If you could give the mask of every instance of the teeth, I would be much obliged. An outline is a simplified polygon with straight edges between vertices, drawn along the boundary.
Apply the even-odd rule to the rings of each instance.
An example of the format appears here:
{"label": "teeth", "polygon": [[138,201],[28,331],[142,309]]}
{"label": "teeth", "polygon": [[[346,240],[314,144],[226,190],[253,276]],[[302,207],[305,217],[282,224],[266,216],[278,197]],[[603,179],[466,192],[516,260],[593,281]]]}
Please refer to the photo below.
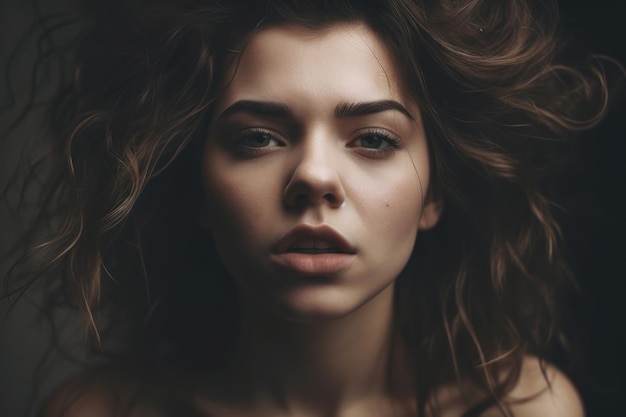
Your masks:
{"label": "teeth", "polygon": [[315,241],[311,240],[312,241],[302,241],[294,243],[291,248],[294,249],[311,249],[315,248]]}
{"label": "teeth", "polygon": [[295,243],[291,246],[290,250],[309,250],[330,251],[337,251],[338,249],[336,246],[327,241],[323,240],[307,240],[301,241]]}
{"label": "teeth", "polygon": [[300,253],[312,254],[331,253],[340,253],[338,249],[325,249],[307,248],[309,249],[301,248],[293,248],[289,250],[289,252]]}
{"label": "teeth", "polygon": [[329,242],[320,240],[316,240],[314,243],[315,245],[315,249],[329,249],[331,246]]}

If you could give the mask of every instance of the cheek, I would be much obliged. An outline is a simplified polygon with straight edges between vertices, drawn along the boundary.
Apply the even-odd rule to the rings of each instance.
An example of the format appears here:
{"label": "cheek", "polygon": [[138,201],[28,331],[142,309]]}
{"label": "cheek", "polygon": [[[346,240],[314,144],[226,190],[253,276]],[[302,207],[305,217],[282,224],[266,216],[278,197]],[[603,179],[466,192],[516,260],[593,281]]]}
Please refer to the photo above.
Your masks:
{"label": "cheek", "polygon": [[385,189],[385,193],[381,195],[380,203],[375,211],[376,220],[371,219],[370,223],[373,237],[378,241],[376,247],[380,254],[385,254],[386,259],[392,264],[405,264],[412,252],[417,234],[421,204],[421,193],[415,181],[407,181]]}
{"label": "cheek", "polygon": [[396,165],[388,172],[369,179],[368,184],[363,184],[361,195],[356,204],[360,207],[368,229],[376,232],[381,241],[385,240],[388,245],[403,244],[408,240],[412,243],[416,236],[422,204],[423,193],[420,185],[428,180],[427,174],[420,172],[419,179],[411,160],[407,158]]}
{"label": "cheek", "polygon": [[254,249],[255,237],[263,233],[260,229],[267,224],[271,224],[271,215],[275,209],[277,192],[275,184],[276,180],[272,181],[273,175],[262,176],[242,170],[238,170],[217,162],[209,165],[212,161],[208,160],[204,172],[205,209],[208,219],[208,223],[215,236],[216,240],[224,240],[231,246],[237,246],[241,249]]}
{"label": "cheek", "polygon": [[204,170],[205,188],[204,187],[206,206],[205,211],[209,219],[208,223],[214,240],[215,247],[221,260],[233,278],[241,276],[246,270],[248,264],[242,260],[251,258],[243,255],[257,252],[254,239],[249,239],[256,234],[251,228],[256,227],[263,218],[264,212],[261,205],[256,201],[252,190],[240,183],[231,175],[224,176],[217,172]]}
{"label": "cheek", "polygon": [[359,208],[363,222],[362,228],[365,232],[366,243],[363,254],[372,273],[380,276],[397,277],[406,265],[412,253],[418,231],[418,227],[422,204],[422,194],[421,183],[425,183],[428,179],[427,170],[420,169],[419,180],[412,162],[409,158],[393,167],[393,171],[387,175],[376,176],[381,180],[374,187],[364,188]]}
{"label": "cheek", "polygon": [[391,238],[402,240],[403,236],[414,236],[417,230],[419,217],[421,208],[421,194],[418,185],[413,181],[408,181],[403,184],[399,184],[395,187],[387,187],[388,192],[383,198],[385,204],[381,206],[381,227],[397,235]]}

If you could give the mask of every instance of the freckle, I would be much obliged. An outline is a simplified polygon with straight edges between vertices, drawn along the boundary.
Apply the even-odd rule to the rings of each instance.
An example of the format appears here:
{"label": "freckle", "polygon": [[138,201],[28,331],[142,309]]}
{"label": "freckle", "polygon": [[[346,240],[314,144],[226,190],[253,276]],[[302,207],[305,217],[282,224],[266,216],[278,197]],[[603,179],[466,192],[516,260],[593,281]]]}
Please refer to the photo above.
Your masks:
{"label": "freckle", "polygon": [[384,206],[389,207],[390,205],[388,203]]}

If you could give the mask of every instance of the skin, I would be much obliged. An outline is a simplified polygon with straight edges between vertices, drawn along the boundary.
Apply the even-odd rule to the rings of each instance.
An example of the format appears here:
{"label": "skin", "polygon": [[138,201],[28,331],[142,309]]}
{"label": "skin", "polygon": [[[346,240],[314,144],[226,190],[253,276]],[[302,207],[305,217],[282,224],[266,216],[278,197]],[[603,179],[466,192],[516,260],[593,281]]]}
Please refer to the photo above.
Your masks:
{"label": "skin", "polygon": [[[209,415],[258,416],[414,416],[415,406],[401,346],[395,345],[391,326],[394,282],[408,261],[418,231],[432,228],[439,219],[443,203],[429,198],[429,150],[417,103],[405,95],[395,62],[382,41],[366,25],[354,23],[337,25],[317,31],[287,25],[272,27],[257,34],[246,47],[217,108],[203,158],[206,205],[203,223],[212,230],[219,254],[241,289],[241,344],[229,368],[209,382],[197,405]],[[354,251],[347,267],[329,274],[281,269],[272,262],[272,253],[279,240],[297,225],[329,225],[346,238]],[[583,416],[581,403],[571,383],[556,368],[548,367],[548,385],[534,357],[526,359],[520,381],[509,396],[515,416]],[[447,386],[436,392],[443,417],[459,417],[469,406],[456,387]],[[345,104],[382,101],[396,101],[404,110],[386,110],[358,116],[338,117],[337,110]],[[270,115],[237,102],[276,103],[283,109]],[[397,149],[379,140],[381,131],[397,140]],[[495,407],[482,413],[489,417],[502,415]],[[533,396],[531,401],[515,401]]]}
{"label": "skin", "polygon": [[[403,349],[392,333],[393,284],[409,259],[417,233],[435,226],[442,210],[441,202],[428,198],[429,173],[428,146],[416,103],[405,95],[394,61],[382,41],[366,26],[354,22],[314,31],[292,26],[271,27],[257,34],[243,52],[237,69],[231,69],[231,80],[219,102],[205,148],[203,174],[206,203],[200,221],[212,231],[221,257],[241,289],[241,323],[239,348],[221,373],[208,376],[195,399],[195,405],[205,416],[396,417],[415,415],[415,404]],[[564,375],[548,365],[546,382],[535,358],[526,358],[519,381],[507,398],[515,417],[580,417],[584,414],[578,394]],[[339,269],[328,272],[327,264],[306,256],[296,269],[275,263],[276,248],[287,233],[300,225],[327,225],[345,238],[351,250]],[[43,416],[105,416],[114,415],[111,398],[125,397],[98,378],[77,400],[71,381],[53,398]],[[452,384],[435,391],[441,417],[459,417],[471,406]],[[338,117],[336,109],[344,104],[392,100],[405,110],[389,109],[366,115]],[[282,115],[259,113],[259,106],[234,106],[243,101],[280,103]],[[131,417],[160,415],[141,403],[131,412]],[[398,141],[397,149],[380,140],[385,131]],[[482,417],[502,417],[497,407],[484,411]]]}
{"label": "skin", "polygon": [[[414,244],[418,228],[431,226],[437,221],[439,205],[422,203],[430,177],[427,143],[416,103],[404,96],[390,56],[380,41],[365,27],[348,25],[320,32],[312,32],[294,27],[280,27],[265,30],[255,37],[242,55],[240,63],[217,108],[205,151],[204,165],[207,223],[212,231],[222,260],[240,286],[253,301],[291,319],[306,322],[340,317],[351,313],[388,288],[406,265]],[[298,273],[275,264],[271,256],[277,243],[294,228],[303,225],[316,226],[327,225],[345,237],[355,251],[348,267],[336,273]],[[345,104],[374,102],[391,99],[407,109],[407,114],[396,110],[381,111],[366,116],[337,117],[335,110]],[[243,101],[277,103],[286,107],[290,115],[269,116],[255,110],[231,110]],[[380,138],[380,132],[399,140],[399,150]],[[364,141],[380,141],[378,148],[366,147]],[[250,143],[263,140],[267,142],[260,146]]]}
{"label": "skin", "polygon": [[[207,205],[203,221],[212,231],[219,254],[241,289],[242,347],[228,375],[237,375],[238,393],[231,403],[250,404],[250,409],[265,411],[257,415],[388,415],[395,409],[385,379],[390,348],[394,282],[409,260],[418,230],[434,227],[439,217],[442,203],[428,199],[429,169],[428,145],[416,102],[405,95],[393,59],[382,41],[364,24],[344,24],[315,32],[295,26],[277,26],[259,32],[246,48],[219,103],[205,149],[203,170]],[[294,228],[304,225],[315,227],[325,224],[340,233],[353,249],[344,268],[329,273],[312,258],[310,268],[285,268],[272,260],[275,246]],[[337,115],[337,109],[359,103],[382,102],[398,103],[366,114]],[[285,110],[269,114],[237,103],[279,103]]]}

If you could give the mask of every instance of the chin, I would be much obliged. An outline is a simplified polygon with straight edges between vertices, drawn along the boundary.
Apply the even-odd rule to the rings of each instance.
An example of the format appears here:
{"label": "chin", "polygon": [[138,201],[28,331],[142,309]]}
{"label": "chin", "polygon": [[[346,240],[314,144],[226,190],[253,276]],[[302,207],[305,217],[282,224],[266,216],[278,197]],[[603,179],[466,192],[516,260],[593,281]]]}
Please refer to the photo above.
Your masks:
{"label": "chin", "polygon": [[348,317],[354,314],[356,314],[366,306],[376,294],[370,296],[363,294],[353,294],[347,290],[334,287],[336,288],[312,288],[293,290],[281,296],[271,305],[265,304],[272,312],[281,318],[289,321],[301,323],[319,323],[330,322]]}
{"label": "chin", "polygon": [[352,311],[351,309],[339,308],[335,306],[308,306],[281,306],[275,311],[278,316],[285,320],[296,323],[308,324],[323,323],[331,322],[349,316]]}

